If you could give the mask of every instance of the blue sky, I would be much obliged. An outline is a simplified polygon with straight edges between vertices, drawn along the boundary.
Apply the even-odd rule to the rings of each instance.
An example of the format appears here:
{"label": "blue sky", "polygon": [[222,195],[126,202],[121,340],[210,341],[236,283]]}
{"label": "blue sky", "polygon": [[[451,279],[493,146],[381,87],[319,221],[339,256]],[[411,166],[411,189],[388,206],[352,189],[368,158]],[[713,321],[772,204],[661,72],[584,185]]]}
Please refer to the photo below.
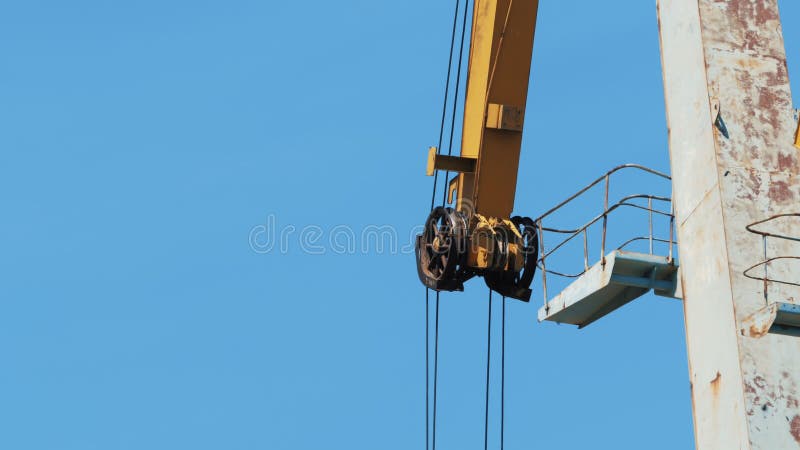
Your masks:
{"label": "blue sky", "polygon": [[[333,2],[216,1],[31,1],[0,4],[0,186],[4,212],[0,229],[0,448],[19,449],[422,449],[424,444],[424,291],[416,277],[413,256],[401,251],[310,252],[298,233],[311,225],[326,238],[340,225],[360,232],[369,226],[392,226],[404,240],[425,217],[432,183],[424,174],[426,147],[436,143],[453,2],[382,2],[349,0]],[[584,330],[535,322],[541,287],[537,277],[533,304],[507,304],[506,448],[555,448],[673,449],[693,446],[690,396],[681,304],[649,295]],[[630,161],[669,171],[655,2],[541,1],[516,207],[519,213],[536,216],[606,170]],[[483,443],[486,287],[477,280],[462,294],[442,295],[438,449],[480,449]],[[251,235],[273,217],[278,230],[294,227],[285,252],[251,247]],[[798,27],[785,27],[792,75],[798,71]],[[633,178],[615,185],[616,192],[668,189]],[[498,441],[497,377],[493,381],[491,443]],[[784,17],[800,18],[800,5],[782,1]],[[578,224],[595,210],[579,209],[563,219]],[[621,236],[640,231],[627,221],[615,229]]]}

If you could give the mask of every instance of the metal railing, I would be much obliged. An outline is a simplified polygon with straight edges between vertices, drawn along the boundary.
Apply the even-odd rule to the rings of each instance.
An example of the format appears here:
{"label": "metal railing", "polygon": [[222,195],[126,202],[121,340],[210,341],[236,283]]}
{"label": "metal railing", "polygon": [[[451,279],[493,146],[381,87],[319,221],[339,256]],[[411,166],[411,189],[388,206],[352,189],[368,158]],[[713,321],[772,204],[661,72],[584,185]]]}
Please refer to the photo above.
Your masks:
{"label": "metal railing", "polygon": [[[609,194],[612,175],[627,169],[643,172],[671,182],[671,177],[665,174],[641,165],[633,164],[625,164],[611,170],[546,212],[535,220],[539,232],[540,254],[538,266],[541,271],[545,308],[548,302],[547,285],[547,274],[568,278],[577,278],[589,271],[589,228],[602,221],[601,248],[600,262],[605,266],[609,215],[622,208],[630,208],[646,211],[649,219],[648,234],[631,238],[615,249],[621,250],[636,242],[648,241],[650,254],[654,254],[654,243],[668,244],[669,248],[668,261],[673,262],[673,248],[675,244],[674,227],[674,216],[672,212],[671,198],[647,194],[628,195],[612,205],[609,201]],[[583,225],[574,229],[562,229],[544,226],[545,220],[569,204],[590,191],[604,182],[603,211]],[[547,269],[547,259],[578,236],[582,236],[584,263],[582,272],[573,274]],[[653,221],[655,215],[669,218],[669,238],[655,237]],[[545,232],[562,236],[561,240],[549,251],[545,246]],[[654,203],[667,204],[665,209],[654,207]]]}
{"label": "metal railing", "polygon": [[[763,245],[764,260],[750,267],[743,272],[744,276],[751,279],[764,282],[764,297],[769,305],[769,283],[773,283],[800,287],[800,283],[793,281],[771,278],[769,275],[770,264],[777,261],[788,260],[796,261],[800,260],[800,256],[791,256],[787,255],[783,256],[769,257],[768,252],[768,240],[771,238],[800,242],[800,237],[773,233],[768,232],[756,229],[759,226],[783,218],[791,218],[800,219],[800,213],[777,214],[768,218],[751,224],[746,227],[747,231],[761,236]],[[763,266],[763,277],[758,277],[752,274],[753,270]]]}

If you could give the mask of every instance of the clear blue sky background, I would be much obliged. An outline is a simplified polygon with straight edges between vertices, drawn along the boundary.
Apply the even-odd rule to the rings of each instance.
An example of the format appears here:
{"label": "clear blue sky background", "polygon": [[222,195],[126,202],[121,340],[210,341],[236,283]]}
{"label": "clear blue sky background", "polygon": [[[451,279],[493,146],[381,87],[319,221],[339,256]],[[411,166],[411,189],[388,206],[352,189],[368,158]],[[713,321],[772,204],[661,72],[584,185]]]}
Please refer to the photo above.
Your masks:
{"label": "clear blue sky background", "polygon": [[[0,200],[0,449],[322,449],[407,450],[424,448],[424,290],[417,280],[412,255],[387,252],[312,255],[290,238],[288,252],[256,253],[249,244],[250,231],[274,215],[277,227],[317,225],[326,233],[336,226],[392,225],[404,239],[426,214],[432,180],[423,176],[425,149],[436,141],[453,2],[308,1],[29,1],[0,4]],[[648,296],[584,330],[535,322],[541,289],[538,280],[533,304],[508,303],[506,449],[689,449],[694,444],[681,303]],[[609,2],[542,0],[516,211],[534,217],[611,166],[632,161],[669,171],[655,4],[651,1]],[[480,449],[483,443],[486,288],[477,280],[463,294],[442,296],[439,449]],[[787,27],[791,72],[798,78],[798,27]],[[798,23],[800,4],[782,1],[787,24]],[[615,186],[622,192],[656,189],[635,179]],[[493,391],[491,442],[497,441],[497,390]],[[574,225],[597,211],[588,208],[564,219]],[[634,233],[633,220],[618,232]]]}

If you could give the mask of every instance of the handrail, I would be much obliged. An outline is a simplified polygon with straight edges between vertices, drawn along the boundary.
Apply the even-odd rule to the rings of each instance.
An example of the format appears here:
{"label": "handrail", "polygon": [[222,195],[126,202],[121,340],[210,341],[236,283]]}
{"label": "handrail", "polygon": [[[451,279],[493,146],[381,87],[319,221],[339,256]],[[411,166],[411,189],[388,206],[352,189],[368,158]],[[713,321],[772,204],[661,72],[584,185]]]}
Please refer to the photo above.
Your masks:
{"label": "handrail", "polygon": [[[764,282],[764,295],[765,301],[769,304],[768,292],[769,288],[769,283],[773,283],[800,287],[800,283],[772,278],[769,277],[769,267],[772,262],[783,260],[800,260],[800,256],[786,255],[768,258],[767,254],[768,246],[768,239],[771,238],[800,242],[800,237],[783,235],[760,230],[757,229],[758,226],[781,218],[793,217],[791,218],[800,218],[800,213],[785,213],[771,216],[765,219],[750,224],[746,226],[747,231],[762,236],[764,256],[764,260],[746,269],[743,274],[746,278]],[[753,269],[764,266],[764,277],[757,277],[752,274]]]}
{"label": "handrail", "polygon": [[[622,250],[626,248],[626,247],[634,242],[638,241],[647,240],[651,240],[651,236],[640,236],[631,239],[619,246],[616,250]],[[652,241],[667,244],[673,245],[677,245],[677,242],[671,241],[666,239],[656,238],[652,238]]]}
{"label": "handrail", "polygon": [[[623,198],[611,207],[609,209],[607,213],[609,213],[621,206],[630,206],[636,208],[647,210],[644,206],[631,203],[628,203],[629,200],[642,199],[649,199],[666,202],[671,202],[671,198],[644,194],[637,194],[635,195],[631,195]],[[572,230],[564,230],[553,228],[543,227],[544,231],[565,234],[580,232],[586,226]],[[672,216],[672,212],[657,210],[653,210],[654,213],[666,216]],[[590,225],[601,218],[605,213],[600,214],[586,225]]]}
{"label": "handrail", "polygon": [[579,191],[546,212],[533,221],[537,221],[542,220],[573,200],[577,198],[605,179],[606,181],[613,174],[622,170],[631,168],[636,169],[653,174],[671,181],[671,177],[668,175],[642,165],[636,164],[623,164],[612,169]]}
{"label": "handrail", "polygon": [[[603,213],[595,217],[581,227],[575,230],[561,230],[543,227],[542,230],[545,231],[563,234],[572,234],[554,248],[540,257],[540,259],[547,257],[562,247],[576,236],[616,210],[624,206],[629,206],[659,214],[672,218],[672,214],[634,204],[627,203],[620,201],[609,208]],[[662,200],[662,198],[656,198],[655,196],[649,197],[641,197],[657,200]],[[669,198],[663,201],[671,201]]]}
{"label": "handrail", "polygon": [[786,217],[795,217],[800,218],[800,213],[787,213],[785,214],[780,214],[774,215],[768,218],[751,224],[746,226],[747,231],[756,234],[760,235],[764,237],[773,237],[788,240],[800,242],[800,238],[791,236],[787,236],[761,231],[755,229],[756,226],[765,224],[774,220]]}
{"label": "handrail", "polygon": [[[625,196],[612,205],[609,205],[609,195],[611,176],[623,170],[632,169],[650,174],[671,181],[670,176],[645,166],[634,164],[624,164],[610,170],[534,220],[537,225],[539,233],[540,256],[537,265],[542,272],[545,308],[547,308],[548,297],[547,292],[547,273],[568,278],[576,278],[584,274],[589,270],[588,251],[588,229],[602,220],[601,262],[605,265],[605,255],[608,221],[608,215],[621,208],[626,207],[647,211],[649,216],[649,234],[626,241],[618,250],[627,246],[636,241],[643,240],[649,241],[651,255],[656,242],[669,244],[669,262],[673,261],[674,233],[674,217],[671,206],[672,198],[647,194],[638,194]],[[605,181],[603,212],[592,218],[582,226],[574,229],[563,229],[544,226],[543,221],[554,213],[600,184]],[[548,269],[546,263],[548,258],[579,235],[583,235],[584,255],[584,270],[577,274],[568,274]],[[653,215],[669,217],[670,221],[669,240],[655,237],[653,231]],[[568,235],[548,251],[545,246],[545,232],[563,235]],[[653,202],[662,202],[671,204],[667,211],[653,207]],[[647,200],[647,206],[639,205],[636,200]]]}
{"label": "handrail", "polygon": [[[768,265],[774,261],[783,260],[800,260],[800,257],[796,256],[779,256],[777,257],[769,258],[750,267],[744,271],[744,277],[758,281],[773,282],[775,283],[800,287],[800,283],[768,278],[767,273]],[[755,277],[749,273],[760,266],[765,266],[765,277]]]}
{"label": "handrail", "polygon": [[[566,278],[577,278],[583,275],[588,271],[588,267],[585,266],[584,270],[578,273],[574,274],[567,274],[560,272],[555,271],[551,269],[546,269],[547,273],[554,275],[560,276]],[[630,239],[615,249],[618,250],[622,250],[629,245],[634,242],[639,241],[650,240],[650,236],[640,236]],[[667,244],[676,245],[678,242],[670,242],[669,240],[657,238],[653,238],[652,241]],[[546,270],[541,268],[541,265],[539,265],[539,270]]]}

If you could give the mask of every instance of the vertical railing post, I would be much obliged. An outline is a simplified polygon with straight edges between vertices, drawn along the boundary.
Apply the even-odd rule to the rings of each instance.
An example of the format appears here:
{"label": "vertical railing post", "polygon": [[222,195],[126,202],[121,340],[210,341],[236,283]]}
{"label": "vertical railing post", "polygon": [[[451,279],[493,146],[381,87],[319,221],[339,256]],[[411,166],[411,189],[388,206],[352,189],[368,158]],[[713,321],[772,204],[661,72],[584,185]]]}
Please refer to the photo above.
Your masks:
{"label": "vertical railing post", "polygon": [[539,236],[541,269],[542,274],[543,296],[543,300],[545,311],[549,311],[547,289],[547,280],[546,257],[546,250],[544,241],[544,237],[542,219],[537,222],[539,232]]}
{"label": "vertical railing post", "polygon": [[673,257],[674,235],[674,223],[675,219],[674,212],[674,206],[670,216],[670,223],[669,228],[670,226],[669,235],[670,235],[669,242],[669,263],[673,263]]}
{"label": "vertical railing post", "polygon": [[649,226],[649,251],[652,256],[654,254],[653,231],[653,200],[652,196],[648,196],[648,204]]}
{"label": "vertical railing post", "polygon": [[584,272],[588,271],[589,269],[588,256],[588,228],[585,227],[583,230],[584,248]]}
{"label": "vertical railing post", "polygon": [[764,297],[766,304],[769,305],[769,295],[768,290],[769,286],[768,275],[769,264],[770,264],[768,256],[768,238],[766,234],[762,237],[763,241],[763,247],[764,259],[766,262],[764,265],[764,277],[763,281]]}
{"label": "vertical railing post", "polygon": [[601,263],[604,268],[606,264],[606,251],[605,253],[606,243],[607,226],[608,218],[609,195],[610,175],[611,174],[607,174],[605,178],[605,188],[604,203],[603,226],[602,233],[601,256]]}

